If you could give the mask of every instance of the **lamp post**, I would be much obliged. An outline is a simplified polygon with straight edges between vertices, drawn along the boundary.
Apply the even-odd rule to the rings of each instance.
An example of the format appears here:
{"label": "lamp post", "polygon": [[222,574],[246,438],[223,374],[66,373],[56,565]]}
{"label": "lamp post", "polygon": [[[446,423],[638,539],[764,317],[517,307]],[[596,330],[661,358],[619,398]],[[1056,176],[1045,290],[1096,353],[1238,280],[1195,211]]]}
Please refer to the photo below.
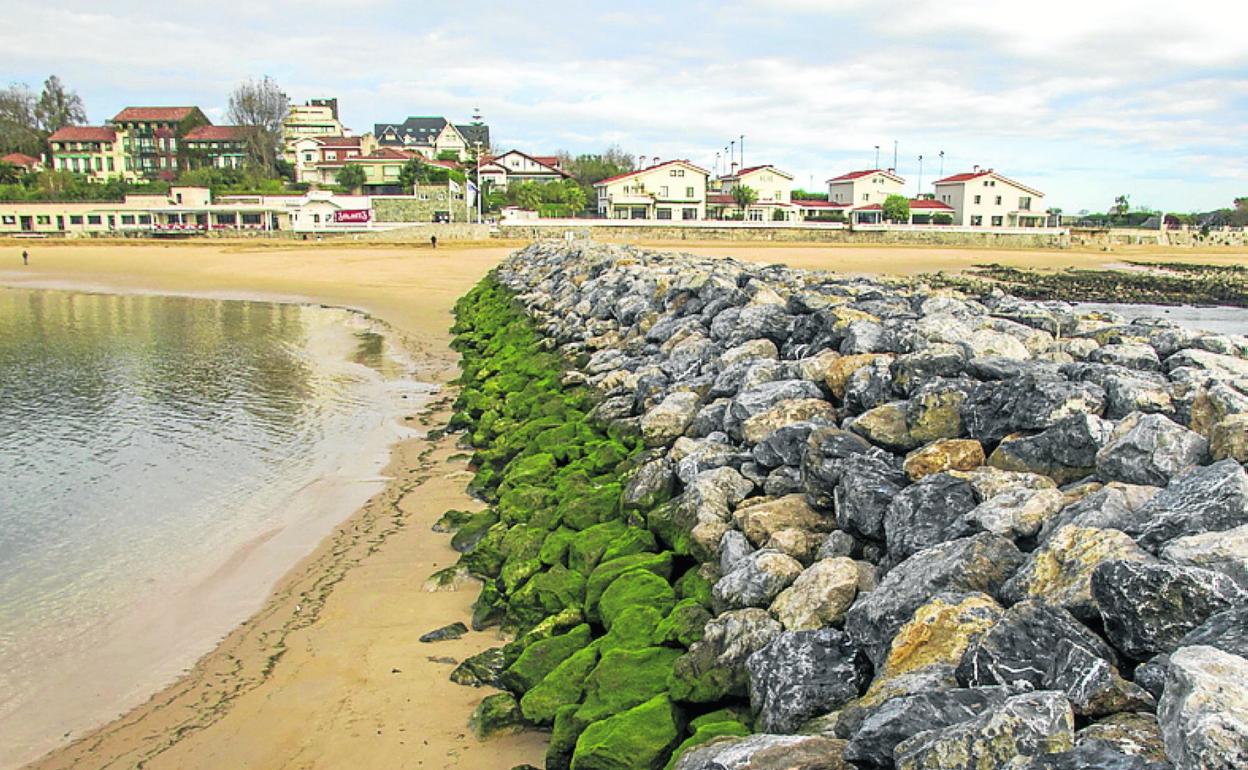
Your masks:
{"label": "lamp post", "polygon": [[898,157],[898,140],[894,140],[894,152],[893,165],[892,169],[893,173],[897,173]]}
{"label": "lamp post", "polygon": [[874,145],[875,153],[875,160],[874,169],[878,171],[879,167],[880,145]]}
{"label": "lamp post", "polygon": [[739,136],[740,142],[740,149],[741,169],[745,169],[744,158],[744,136],[743,134]]}
{"label": "lamp post", "polygon": [[918,177],[918,190],[917,197],[922,197],[922,186],[923,164],[923,155],[920,154],[918,157],[919,168]]}
{"label": "lamp post", "polygon": [[478,216],[477,221],[479,225],[482,221],[482,190],[480,177],[481,157],[481,142],[478,140],[474,142],[476,151],[476,194],[477,212]]}
{"label": "lamp post", "polygon": [[943,178],[944,174],[943,173],[943,165],[945,153],[942,149],[939,153],[940,167],[939,174],[939,178]]}

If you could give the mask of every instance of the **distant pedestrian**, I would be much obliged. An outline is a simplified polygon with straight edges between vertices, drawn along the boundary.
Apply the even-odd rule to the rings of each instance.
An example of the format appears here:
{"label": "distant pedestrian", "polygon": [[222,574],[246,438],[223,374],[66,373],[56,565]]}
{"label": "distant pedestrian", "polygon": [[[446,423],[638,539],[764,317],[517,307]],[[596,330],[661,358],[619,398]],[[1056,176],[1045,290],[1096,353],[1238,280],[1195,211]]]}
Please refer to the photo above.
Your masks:
{"label": "distant pedestrian", "polygon": [[29,257],[28,250],[24,249],[22,253],[23,264],[28,266],[29,261]]}
{"label": "distant pedestrian", "polygon": [[437,247],[437,239],[436,235],[432,235],[430,241],[431,239],[431,247],[436,249]]}

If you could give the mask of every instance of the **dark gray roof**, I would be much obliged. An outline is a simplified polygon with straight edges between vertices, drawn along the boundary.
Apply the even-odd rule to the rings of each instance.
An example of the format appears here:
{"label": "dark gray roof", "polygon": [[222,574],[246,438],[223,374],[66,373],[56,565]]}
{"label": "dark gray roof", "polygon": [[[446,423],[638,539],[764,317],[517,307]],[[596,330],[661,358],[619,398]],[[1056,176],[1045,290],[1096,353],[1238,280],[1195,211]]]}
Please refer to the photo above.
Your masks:
{"label": "dark gray roof", "polygon": [[483,149],[488,149],[490,146],[489,126],[485,124],[457,124],[456,128],[464,138],[468,146],[473,147],[478,141]]}
{"label": "dark gray roof", "polygon": [[[374,127],[374,134],[381,145],[394,144],[403,144],[405,138],[410,143],[426,145],[431,144],[438,135],[449,122],[443,117],[408,117],[403,123],[377,123]],[[393,139],[384,135],[392,129]]]}

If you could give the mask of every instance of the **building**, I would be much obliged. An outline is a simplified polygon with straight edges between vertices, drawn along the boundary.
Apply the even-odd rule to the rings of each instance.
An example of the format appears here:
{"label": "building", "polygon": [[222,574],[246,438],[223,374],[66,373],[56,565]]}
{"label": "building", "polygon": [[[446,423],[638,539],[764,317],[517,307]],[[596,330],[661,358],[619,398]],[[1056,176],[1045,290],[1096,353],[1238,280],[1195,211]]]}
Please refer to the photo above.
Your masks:
{"label": "building", "polygon": [[298,140],[312,137],[333,136],[341,136],[348,133],[339,119],[337,98],[317,98],[309,100],[302,105],[291,104],[286,118],[283,123],[283,142],[285,157],[288,162],[296,163],[295,144]]}
{"label": "building", "polygon": [[956,174],[934,182],[935,198],[953,209],[954,224],[973,227],[1046,227],[1049,220],[1044,204],[1044,193],[1007,178],[990,169],[980,169],[977,165],[971,172]]}
{"label": "building", "polygon": [[18,152],[12,152],[0,158],[0,162],[5,163],[18,169],[24,173],[29,173],[42,171],[44,167],[42,161],[38,158]]}
{"label": "building", "polygon": [[860,206],[883,202],[889,195],[904,195],[905,179],[897,175],[892,170],[872,169],[850,172],[828,180],[828,202],[856,206]]}
{"label": "building", "polygon": [[[798,212],[790,207],[793,176],[771,165],[763,165],[745,168],[720,177],[715,182],[716,191],[708,197],[708,208],[713,218],[739,218],[749,221],[787,220],[798,216]],[[756,201],[743,211],[736,200],[734,191],[739,188],[748,188],[756,193]]]}
{"label": "building", "polygon": [[597,210],[599,215],[613,219],[654,220],[700,220],[706,218],[707,187],[709,172],[685,160],[674,160],[655,164],[650,167],[604,179],[594,185],[597,195]]}
{"label": "building", "polygon": [[83,175],[93,182],[101,183],[116,179],[134,182],[137,175],[131,168],[124,146],[127,138],[125,132],[110,126],[66,126],[53,133],[48,139],[51,156],[51,166],[53,170]]}
{"label": "building", "polygon": [[418,154],[413,151],[381,147],[367,154],[351,155],[349,147],[344,150],[339,160],[327,160],[321,164],[319,169],[322,182],[326,184],[336,183],[338,171],[347,164],[356,165],[362,168],[365,174],[364,191],[370,194],[405,194],[409,191],[402,189],[399,179],[403,167]]}
{"label": "building", "polygon": [[0,235],[35,234],[82,236],[167,235],[197,234],[218,231],[265,231],[289,228],[288,213],[284,207],[248,200],[214,202],[209,189],[197,187],[173,187],[168,194],[129,194],[121,201],[110,202],[88,201],[37,201],[0,203]]}
{"label": "building", "polygon": [[478,143],[483,154],[489,150],[489,127],[483,124],[469,124],[458,126],[449,122],[443,117],[409,117],[402,123],[375,123],[374,134],[380,146],[414,151],[429,159],[436,159],[451,152],[458,161],[466,161],[476,154]]}
{"label": "building", "polygon": [[296,182],[314,184],[335,184],[337,170],[348,160],[364,156],[376,151],[378,147],[371,133],[361,136],[335,136],[305,137],[295,140],[292,146],[294,151],[294,174]]}
{"label": "building", "polygon": [[516,150],[512,150],[495,157],[483,157],[477,170],[483,187],[488,181],[497,189],[506,189],[509,183],[530,181],[543,183],[571,178],[570,174],[563,170],[558,156],[532,156]]}
{"label": "building", "polygon": [[246,128],[238,126],[201,125],[187,132],[182,139],[187,168],[208,168],[231,169],[242,168],[246,163],[247,155]]}
{"label": "building", "polygon": [[174,178],[180,169],[187,165],[180,142],[185,135],[198,126],[212,123],[197,106],[175,107],[126,107],[108,122],[113,128],[124,134],[123,142],[126,159],[125,170],[148,178],[159,176],[169,179]]}

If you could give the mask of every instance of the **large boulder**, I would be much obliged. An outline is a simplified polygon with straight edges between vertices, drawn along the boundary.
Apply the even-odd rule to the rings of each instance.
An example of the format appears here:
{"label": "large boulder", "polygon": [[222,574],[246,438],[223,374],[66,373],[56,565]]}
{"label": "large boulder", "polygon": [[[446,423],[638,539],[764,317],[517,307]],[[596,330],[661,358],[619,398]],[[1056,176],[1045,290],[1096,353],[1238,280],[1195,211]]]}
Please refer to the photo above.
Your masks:
{"label": "large boulder", "polygon": [[1092,572],[1091,591],[1104,622],[1106,635],[1116,648],[1136,660],[1143,661],[1155,654],[1172,652],[1186,634],[1217,613],[1248,602],[1248,592],[1223,574],[1204,569],[1167,564],[1136,561],[1112,560],[1101,564]]}
{"label": "large boulder", "polygon": [[868,654],[877,665],[883,662],[893,637],[902,626],[911,619],[915,611],[935,595],[944,592],[962,593],[981,592],[993,595],[1023,562],[1023,556],[1009,539],[989,533],[980,534],[940,544],[919,552],[891,569],[876,589],[859,597],[846,615],[845,630]]}
{"label": "large boulder", "polygon": [[868,442],[854,433],[836,428],[829,427],[816,429],[810,433],[801,461],[801,478],[811,504],[829,510],[833,505],[833,495],[840,481],[844,464],[850,457],[874,450]]}
{"label": "large boulder", "polygon": [[894,749],[901,742],[923,731],[937,729],[973,719],[988,709],[998,707],[1011,694],[1005,687],[985,687],[983,688],[944,690],[900,697],[889,700],[866,716],[846,747],[844,756],[848,760],[880,767],[892,767]]}
{"label": "large boulder", "polygon": [[999,493],[983,501],[965,515],[965,520],[976,529],[992,532],[1017,540],[1035,536],[1047,522],[1055,516],[1066,503],[1066,498],[1060,490],[1049,488],[1038,489],[1021,487]]}
{"label": "large boulder", "polygon": [[817,630],[784,632],[746,660],[751,705],[756,718],[756,728],[764,731],[786,733],[793,732],[810,718],[834,709],[857,697],[870,676],[870,665],[860,649],[842,632],[831,627]]}
{"label": "large boulder", "polygon": [[1088,476],[1095,470],[1097,453],[1109,438],[1113,428],[1112,424],[1091,414],[1075,414],[1060,421],[1048,429],[1033,435],[1016,434],[1005,437],[988,459],[988,464],[1006,470],[1036,473],[1051,477],[1058,483],[1066,483]]}
{"label": "large boulder", "polygon": [[1026,758],[1017,758],[1008,766],[1008,770],[1172,770],[1170,763],[1165,761],[1155,762],[1136,754],[1132,754],[1106,742],[1093,740],[1077,744],[1074,748],[1067,751],[1039,755]]}
{"label": "large boulder", "polygon": [[1233,460],[1223,460],[1208,466],[1194,469],[1172,480],[1169,485],[1138,510],[1135,517],[1140,523],[1136,531],[1129,531],[1143,547],[1154,551],[1175,538],[1212,531],[1224,531],[1248,523],[1248,474],[1240,464]]}
{"label": "large boulder", "polygon": [[764,610],[752,608],[723,613],[707,622],[701,640],[695,643],[674,663],[669,685],[672,697],[680,701],[699,703],[712,703],[729,696],[742,697],[747,695],[748,676],[744,664],[750,655],[767,644],[782,632],[782,626]]}
{"label": "large boulder", "polygon": [[735,524],[755,546],[764,546],[777,531],[788,529],[801,529],[814,532],[827,532],[834,528],[834,523],[830,517],[825,517],[813,509],[801,494],[790,494],[774,500],[739,506],[733,515]]}
{"label": "large boulder", "polygon": [[1171,540],[1161,551],[1162,558],[1173,563],[1210,569],[1225,574],[1244,588],[1248,590],[1248,523],[1230,530],[1201,533]]}
{"label": "large boulder", "polygon": [[907,487],[895,496],[885,515],[884,527],[890,559],[900,561],[925,548],[976,533],[980,529],[966,519],[966,515],[980,503],[970,483],[950,473],[940,473],[928,476]]}
{"label": "large boulder", "polygon": [[641,419],[641,430],[643,438],[649,446],[659,446],[670,443],[683,434],[693,419],[700,405],[700,397],[696,392],[682,391],[671,394],[647,412]]}
{"label": "large boulder", "polygon": [[1040,431],[1055,425],[1067,417],[1080,414],[1100,415],[1104,410],[1105,398],[1103,389],[1091,383],[1076,383],[1044,375],[1026,374],[1005,380],[982,382],[974,387],[962,408],[963,423],[970,437],[985,442],[994,443],[1017,431]]}
{"label": "large boulder", "polygon": [[1030,757],[1073,749],[1074,718],[1069,703],[1061,693],[1040,691],[1015,696],[971,719],[948,726],[923,731],[898,744],[893,752],[897,770],[986,770],[1005,767],[1017,757]]}
{"label": "large boulder", "polygon": [[833,426],[837,418],[836,410],[831,403],[821,398],[798,398],[779,402],[767,410],[750,417],[743,422],[741,428],[742,437],[747,444],[757,444],[781,428],[799,423],[814,422]]}
{"label": "large boulder", "polygon": [[1208,456],[1208,443],[1205,438],[1159,414],[1144,414],[1137,412],[1126,417],[1114,430],[1109,439],[1096,455],[1096,467],[1098,475],[1105,480],[1159,486],[1165,485],[1170,479],[1200,464]]}
{"label": "large boulder", "polygon": [[637,706],[589,725],[577,740],[571,763],[571,770],[661,770],[669,753],[679,740],[682,726],[679,712],[665,693]]}
{"label": "large boulder", "polygon": [[977,441],[969,439],[940,439],[909,453],[904,461],[903,470],[911,481],[917,481],[927,476],[951,470],[969,471],[985,463],[985,457],[982,445]]}
{"label": "large boulder", "polygon": [[1202,645],[1209,646],[1248,659],[1248,604],[1213,614],[1200,625],[1182,637],[1179,643],[1179,647]]}
{"label": "large boulder", "polygon": [[848,557],[821,559],[802,572],[793,583],[779,594],[771,606],[770,611],[789,631],[812,630],[839,623],[857,595],[861,576],[861,567]]}
{"label": "large boulder", "polygon": [[795,559],[775,549],[764,548],[741,559],[732,571],[716,582],[712,592],[713,607],[717,613],[754,607],[766,607],[802,573],[802,564]]}
{"label": "large boulder", "polygon": [[835,487],[831,501],[837,525],[840,529],[867,539],[881,541],[885,539],[885,516],[894,499],[906,485],[907,481],[895,455],[872,447],[868,452],[851,454],[839,463],[838,473],[840,483]]}
{"label": "large boulder", "polygon": [[672,770],[854,770],[853,766],[841,759],[845,745],[845,741],[818,735],[789,735],[757,734],[746,737],[721,739],[687,751],[674,766]]}
{"label": "large boulder", "polygon": [[1208,646],[1193,646],[1180,649],[1171,656],[1165,689],[1158,706],[1158,719],[1164,737],[1167,753],[1177,770],[1226,770],[1248,767],[1248,689],[1243,685],[1248,679],[1248,660]]}
{"label": "large boulder", "polygon": [[743,426],[750,418],[763,413],[780,403],[797,399],[822,399],[823,395],[818,385],[806,380],[787,379],[767,382],[738,394],[728,405],[724,418],[724,427],[733,438],[739,440],[743,439]]}
{"label": "large boulder", "polygon": [[951,670],[958,665],[966,651],[978,638],[1000,620],[1003,610],[990,596],[982,593],[941,593],[915,611],[913,615],[892,638],[887,655],[871,688],[874,693],[886,682],[911,672],[936,667],[947,667]]}

